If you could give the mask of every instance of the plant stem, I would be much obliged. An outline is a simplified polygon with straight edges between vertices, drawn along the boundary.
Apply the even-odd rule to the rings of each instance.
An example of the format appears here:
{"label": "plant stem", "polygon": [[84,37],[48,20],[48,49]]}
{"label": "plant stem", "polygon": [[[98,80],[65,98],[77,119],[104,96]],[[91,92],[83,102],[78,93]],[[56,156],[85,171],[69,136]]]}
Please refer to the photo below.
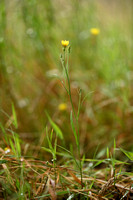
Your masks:
{"label": "plant stem", "polygon": [[64,61],[63,65],[64,63],[64,68],[66,76],[65,76],[67,80],[68,86],[68,91],[67,89],[70,100],[70,102],[72,107],[72,111],[73,111],[76,122],[77,133],[78,137],[78,142],[77,146],[78,152],[79,161],[79,165],[81,180],[81,184],[83,188],[82,170],[81,156],[80,149],[80,141],[79,126],[78,120],[79,114],[79,109],[78,112],[78,116],[76,116],[76,115],[72,99],[71,91],[70,78],[69,80],[68,68],[69,52],[67,52],[67,65],[65,65],[65,55],[66,51],[65,51],[66,49],[65,48],[63,49],[64,53]]}

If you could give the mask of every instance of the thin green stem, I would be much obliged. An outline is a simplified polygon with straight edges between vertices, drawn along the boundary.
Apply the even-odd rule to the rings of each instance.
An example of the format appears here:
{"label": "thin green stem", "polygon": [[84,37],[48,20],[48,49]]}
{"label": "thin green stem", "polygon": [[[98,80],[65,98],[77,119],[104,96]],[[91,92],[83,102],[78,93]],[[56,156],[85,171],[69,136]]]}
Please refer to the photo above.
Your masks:
{"label": "thin green stem", "polygon": [[64,68],[63,66],[65,80],[65,85],[67,81],[66,78],[66,71],[65,73],[66,66],[65,61],[66,63],[66,57],[65,52],[66,48],[64,47],[63,49],[64,55],[63,59],[64,58],[63,62]]}
{"label": "thin green stem", "polygon": [[77,116],[77,120],[78,122],[80,112],[81,104],[81,90],[80,88],[79,95],[79,100],[78,109]]}
{"label": "thin green stem", "polygon": [[75,111],[72,100],[71,91],[70,81],[68,73],[66,67],[64,66],[67,79],[68,85],[68,91],[71,104],[74,115],[74,116],[76,120],[76,115]]}
{"label": "thin green stem", "polygon": [[[77,133],[78,139],[77,149],[78,149],[79,165],[80,172],[81,178],[81,185],[83,186],[82,171],[81,155],[80,150],[80,141],[79,143],[80,139],[79,126],[78,120],[79,118],[80,104],[78,109],[78,113],[77,117],[76,115],[72,99],[71,91],[70,78],[69,80],[68,66],[69,56],[69,52],[67,52],[67,63],[65,66],[65,62],[62,64],[64,64],[65,76],[66,74],[65,78],[66,77],[68,85],[68,93],[70,100],[71,105],[72,107],[72,111],[73,111],[76,122]],[[64,61],[65,61],[65,55],[66,51],[65,50],[67,49],[63,49],[64,51]],[[79,103],[81,102],[81,98],[80,97]]]}

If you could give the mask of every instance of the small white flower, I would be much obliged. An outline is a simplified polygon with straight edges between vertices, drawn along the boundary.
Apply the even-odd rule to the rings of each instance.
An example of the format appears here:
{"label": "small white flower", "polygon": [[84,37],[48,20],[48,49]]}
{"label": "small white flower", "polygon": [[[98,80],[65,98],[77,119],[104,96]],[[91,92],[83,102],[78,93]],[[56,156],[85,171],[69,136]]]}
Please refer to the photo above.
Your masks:
{"label": "small white flower", "polygon": [[4,150],[6,155],[7,154],[11,151],[10,150],[7,146]]}

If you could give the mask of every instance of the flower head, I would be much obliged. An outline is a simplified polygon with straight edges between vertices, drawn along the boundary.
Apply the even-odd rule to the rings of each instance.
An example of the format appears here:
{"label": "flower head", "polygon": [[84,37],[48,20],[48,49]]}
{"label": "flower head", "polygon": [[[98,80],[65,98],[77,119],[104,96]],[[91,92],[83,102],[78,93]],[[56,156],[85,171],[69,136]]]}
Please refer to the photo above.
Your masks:
{"label": "flower head", "polygon": [[62,40],[61,43],[63,47],[67,47],[69,45],[69,41],[65,40]]}
{"label": "flower head", "polygon": [[100,29],[96,28],[91,28],[90,31],[92,35],[98,35],[100,33]]}
{"label": "flower head", "polygon": [[67,104],[65,103],[61,103],[60,105],[59,103],[58,109],[61,111],[65,111],[67,108]]}

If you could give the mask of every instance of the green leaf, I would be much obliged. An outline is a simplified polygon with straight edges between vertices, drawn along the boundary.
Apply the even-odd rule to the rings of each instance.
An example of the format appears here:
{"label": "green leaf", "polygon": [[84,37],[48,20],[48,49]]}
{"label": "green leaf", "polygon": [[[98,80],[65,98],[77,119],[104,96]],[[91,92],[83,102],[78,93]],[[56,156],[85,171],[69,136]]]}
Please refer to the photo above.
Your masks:
{"label": "green leaf", "polygon": [[20,158],[21,154],[21,149],[20,144],[19,137],[16,133],[15,135],[15,142],[17,153],[17,154]]}
{"label": "green leaf", "polygon": [[52,143],[53,133],[53,129],[51,131],[50,140]]}
{"label": "green leaf", "polygon": [[9,144],[7,135],[5,130],[2,124],[0,122],[0,127],[4,135],[5,139],[7,143],[8,144]]}
{"label": "green leaf", "polygon": [[68,158],[72,158],[72,156],[70,154],[62,152],[57,152],[56,150],[56,155],[63,156],[61,157]]}
{"label": "green leaf", "polygon": [[[14,153],[16,154],[16,156],[20,157],[21,155],[20,139],[19,139],[19,135],[16,133],[14,131],[10,130],[11,133],[12,133],[13,136],[14,144],[13,144],[13,142],[10,140],[10,145],[13,145],[11,147]],[[14,144],[16,144],[14,145]],[[14,150],[13,149],[14,149]]]}
{"label": "green leaf", "polygon": [[59,138],[62,139],[63,139],[63,134],[61,130],[52,120],[47,112],[45,112],[51,125]]}
{"label": "green leaf", "polygon": [[14,106],[14,104],[12,104],[12,108],[13,120],[13,124],[17,130],[18,127],[17,118],[16,112]]}
{"label": "green leaf", "polygon": [[92,189],[93,185],[95,181],[95,178],[90,185],[89,188],[90,189]]}
{"label": "green leaf", "polygon": [[13,143],[11,139],[9,139],[10,145],[13,152],[17,157],[17,152],[16,151]]}
{"label": "green leaf", "polygon": [[72,112],[71,110],[70,119],[71,125],[74,135],[76,143],[77,147],[78,145],[78,139],[75,127],[74,126],[72,114]]}
{"label": "green leaf", "polygon": [[114,138],[114,148],[113,155],[115,159],[115,154],[116,146],[116,142]]}
{"label": "green leaf", "polygon": [[8,161],[6,160],[0,160],[0,164],[6,163]]}
{"label": "green leaf", "polygon": [[54,148],[54,152],[56,155],[57,143],[57,138],[55,139]]}
{"label": "green leaf", "polygon": [[133,161],[133,152],[130,152],[125,150],[121,148],[120,148],[123,153],[131,160]]}
{"label": "green leaf", "polygon": [[45,147],[41,147],[42,149],[50,153],[52,153],[51,150]]}
{"label": "green leaf", "polygon": [[52,144],[49,138],[48,133],[47,126],[46,128],[46,134],[49,147],[52,152],[53,150]]}
{"label": "green leaf", "polygon": [[109,157],[109,148],[107,146],[107,153],[106,151],[107,155],[107,160]]}
{"label": "green leaf", "polygon": [[94,168],[104,162],[104,160],[101,160],[99,161],[93,166]]}

